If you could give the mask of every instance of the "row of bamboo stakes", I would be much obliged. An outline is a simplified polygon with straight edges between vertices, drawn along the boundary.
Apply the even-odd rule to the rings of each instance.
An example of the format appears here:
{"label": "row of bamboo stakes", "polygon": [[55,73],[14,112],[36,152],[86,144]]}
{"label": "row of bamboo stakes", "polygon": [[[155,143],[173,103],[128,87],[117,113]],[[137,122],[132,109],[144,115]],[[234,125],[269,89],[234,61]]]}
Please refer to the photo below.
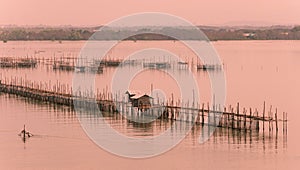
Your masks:
{"label": "row of bamboo stakes", "polygon": [[[42,57],[30,56],[27,55],[26,57],[20,58],[4,57],[0,58],[0,60],[2,59],[6,59],[10,64],[14,63],[14,61],[19,60],[26,60],[33,61],[36,63],[44,64],[53,66],[54,70],[56,67],[54,66],[60,63],[64,65],[65,66],[61,69],[58,70],[67,71],[74,70],[75,64],[79,61],[77,56],[65,57],[56,58],[55,56],[52,58],[45,58],[43,55]],[[175,65],[177,65],[178,69],[191,69],[196,68],[196,70],[221,70],[222,65],[214,64],[204,64],[199,62],[199,61],[195,62],[192,60],[188,62],[163,60],[161,62],[160,60],[157,62],[170,63],[171,63],[175,69]],[[138,64],[142,65],[149,62],[150,61],[142,60],[128,60],[123,63],[121,59],[111,57],[100,61],[103,63],[117,62],[121,65],[119,66],[126,65],[131,65],[135,66]],[[95,64],[95,62],[100,62],[95,60],[89,61],[88,62],[88,58],[81,58],[80,61],[85,62],[80,65],[84,64],[88,66],[88,65],[92,63]],[[100,68],[100,63],[99,66]]]}
{"label": "row of bamboo stakes", "polygon": [[173,105],[166,104],[167,109],[163,117],[164,118],[175,120],[178,118],[178,110],[182,111],[183,110],[192,110],[192,114],[196,114],[196,123],[204,124],[205,120],[209,124],[220,127],[226,127],[234,129],[242,130],[249,130],[256,129],[258,132],[260,129],[260,122],[262,122],[262,130],[265,131],[265,124],[268,123],[268,127],[269,131],[273,131],[274,128],[273,125],[275,122],[275,129],[277,133],[279,129],[278,122],[283,121],[283,132],[287,132],[287,113],[283,111],[282,118],[283,119],[279,119],[277,107],[273,113],[271,104],[270,109],[267,113],[266,111],[266,104],[264,101],[263,106],[263,111],[260,115],[258,109],[253,110],[252,108],[249,108],[249,114],[247,114],[248,110],[244,107],[241,114],[240,111],[240,105],[238,102],[236,108],[230,105],[228,108],[224,107],[223,111],[219,105],[219,107],[213,106],[213,110],[208,102],[206,108],[204,102],[201,107],[198,103],[196,107],[182,107],[177,104]]}
{"label": "row of bamboo stakes", "polygon": [[[180,104],[180,101],[174,103],[173,97],[165,103],[157,103],[158,105],[166,107],[165,108],[160,118],[175,120],[180,120],[179,118],[181,113],[185,113],[190,121],[194,121],[197,123],[207,124],[215,126],[224,127],[241,130],[250,130],[255,129],[259,132],[260,128],[260,123],[261,121],[263,131],[265,131],[265,124],[268,124],[269,131],[273,131],[273,125],[275,122],[275,129],[277,133],[279,129],[278,122],[283,121],[283,132],[287,133],[287,113],[283,112],[281,120],[279,118],[277,107],[273,113],[271,104],[269,111],[266,111],[266,103],[263,104],[263,110],[260,115],[258,109],[249,108],[249,115],[246,107],[240,112],[240,105],[238,102],[236,108],[230,105],[228,108],[214,105],[212,107],[208,102],[206,109],[204,103],[200,107],[200,104],[192,104],[191,106],[188,104]],[[48,101],[50,96],[54,103],[65,104],[72,106],[73,102],[72,102],[76,97],[90,99],[95,97],[98,103],[102,105],[102,108],[109,108],[103,110],[106,111],[119,112],[116,105],[125,104],[128,108],[128,104],[123,100],[117,101],[118,97],[116,97],[106,89],[101,90],[97,90],[96,95],[91,91],[78,91],[74,96],[72,93],[72,87],[66,84],[62,84],[58,81],[52,84],[52,82],[38,82],[32,81],[22,78],[11,77],[11,78],[5,78],[0,80],[0,91],[15,94],[22,94],[24,97],[33,98],[34,95],[36,99],[41,100]],[[59,100],[53,100],[53,98],[57,98]]]}

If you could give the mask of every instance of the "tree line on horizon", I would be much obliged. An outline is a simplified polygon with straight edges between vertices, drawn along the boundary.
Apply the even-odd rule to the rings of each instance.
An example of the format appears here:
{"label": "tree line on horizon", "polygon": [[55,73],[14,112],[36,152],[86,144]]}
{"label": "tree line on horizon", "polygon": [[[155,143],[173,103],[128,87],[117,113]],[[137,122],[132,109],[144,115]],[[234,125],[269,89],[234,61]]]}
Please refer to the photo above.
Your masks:
{"label": "tree line on horizon", "polygon": [[[74,27],[60,28],[61,27],[53,28],[49,28],[45,27],[39,28],[32,27],[32,28],[19,27],[0,28],[0,41],[25,40],[53,40],[51,41],[60,40],[88,40],[95,32],[100,27],[91,27],[79,28]],[[206,35],[209,39],[213,41],[220,40],[283,40],[300,40],[300,26],[296,26],[289,28],[288,27],[274,28],[270,27],[266,28],[224,28],[220,27],[220,28],[215,27],[215,28],[206,27],[201,29]],[[155,34],[151,33],[151,28],[149,28],[149,34],[138,34],[134,36],[126,38],[128,40],[174,40],[174,38],[159,34]],[[103,31],[101,35],[101,40],[116,40],[122,37],[122,32],[117,29],[108,29]],[[193,34],[188,34],[184,28],[170,27],[166,27],[162,28],[152,28],[155,29],[161,29],[165,31],[171,32],[175,34],[184,34],[185,39],[189,40],[193,40],[195,38]],[[139,32],[135,29],[127,29],[127,33],[135,34],[135,32]]]}

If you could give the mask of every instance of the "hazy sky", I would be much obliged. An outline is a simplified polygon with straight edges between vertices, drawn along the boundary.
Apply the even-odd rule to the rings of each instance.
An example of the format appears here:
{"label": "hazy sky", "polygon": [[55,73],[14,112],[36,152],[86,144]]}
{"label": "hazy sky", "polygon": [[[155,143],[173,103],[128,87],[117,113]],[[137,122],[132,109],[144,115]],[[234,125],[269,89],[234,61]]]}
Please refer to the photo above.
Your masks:
{"label": "hazy sky", "polygon": [[110,21],[129,14],[141,12],[164,12],[179,16],[188,20],[194,24],[201,25],[232,25],[251,24],[260,25],[283,24],[300,24],[300,0],[117,0],[31,0],[0,0],[0,25],[14,24],[21,25],[36,25],[40,24],[51,25],[98,25],[105,24]]}

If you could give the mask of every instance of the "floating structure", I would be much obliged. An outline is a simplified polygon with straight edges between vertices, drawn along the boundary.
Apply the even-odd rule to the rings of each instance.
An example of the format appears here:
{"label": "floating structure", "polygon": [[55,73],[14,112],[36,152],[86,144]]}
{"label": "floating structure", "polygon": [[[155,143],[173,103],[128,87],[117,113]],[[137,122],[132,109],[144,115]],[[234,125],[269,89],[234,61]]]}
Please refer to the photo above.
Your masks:
{"label": "floating structure", "polygon": [[[80,58],[80,61],[75,57],[63,57],[58,61],[52,58],[50,65],[53,65],[53,69],[56,70],[70,71],[85,72],[102,73],[105,67],[110,67],[114,68],[119,67],[136,67],[134,66],[150,69],[170,69],[187,70],[187,69],[199,71],[219,71],[223,69],[222,65],[218,64],[200,64],[200,62],[195,63],[186,61],[158,61],[152,60],[136,59],[132,59],[124,60],[116,58],[112,59],[102,59],[104,60],[96,59]],[[46,61],[43,58],[42,61]]]}
{"label": "floating structure", "polygon": [[150,62],[146,63],[143,63],[143,67],[145,68],[156,69],[166,69],[171,67],[171,65],[169,63],[165,62]]}
{"label": "floating structure", "polygon": [[183,70],[184,69],[188,69],[189,65],[188,66],[188,62],[179,61],[178,63],[177,61],[178,67],[178,69]]}
{"label": "floating structure", "polygon": [[68,62],[58,61],[60,62],[54,62],[53,66],[53,70],[71,71],[82,72],[86,72],[99,73],[97,74],[103,73],[103,67],[99,66],[95,64],[92,64],[88,66],[75,66],[75,65]]}
{"label": "floating structure", "polygon": [[37,60],[28,58],[13,58],[3,57],[5,58],[0,58],[0,67],[5,68],[32,68],[36,67],[37,63]]}
{"label": "floating structure", "polygon": [[114,60],[104,59],[106,60],[101,60],[99,64],[107,67],[117,67],[123,62],[120,60]]}
{"label": "floating structure", "polygon": [[139,64],[138,60],[123,60],[125,61],[121,62],[121,66],[137,66]]}
{"label": "floating structure", "polygon": [[95,65],[90,65],[92,66],[88,67],[90,71],[90,72],[95,73],[99,73],[97,74],[103,73],[103,69],[105,69],[101,66]]}
{"label": "floating structure", "polygon": [[221,70],[222,69],[222,65],[214,64],[197,64],[197,70]]}
{"label": "floating structure", "polygon": [[54,62],[53,66],[53,70],[60,70],[69,71],[73,71],[75,70],[75,66],[74,65],[67,62],[64,62],[60,61],[58,62]]}

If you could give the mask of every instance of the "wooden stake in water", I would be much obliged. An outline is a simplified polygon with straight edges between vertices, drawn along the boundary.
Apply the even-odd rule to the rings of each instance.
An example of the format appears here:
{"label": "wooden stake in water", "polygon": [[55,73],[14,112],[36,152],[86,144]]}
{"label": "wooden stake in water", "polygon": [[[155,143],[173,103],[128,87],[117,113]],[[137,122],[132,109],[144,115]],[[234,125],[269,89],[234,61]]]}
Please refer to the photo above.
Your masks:
{"label": "wooden stake in water", "polygon": [[237,103],[237,127],[240,131],[240,123],[239,110],[239,103]]}
{"label": "wooden stake in water", "polygon": [[264,100],[263,109],[263,130],[264,132],[264,128],[265,114],[265,102]]}
{"label": "wooden stake in water", "polygon": [[204,102],[202,105],[202,125],[204,125]]}
{"label": "wooden stake in water", "polygon": [[272,105],[270,106],[269,117],[269,122],[268,120],[269,126],[269,133],[271,130],[271,125],[270,127],[272,116],[271,118]]}
{"label": "wooden stake in water", "polygon": [[251,107],[249,111],[250,113],[250,127],[249,128],[251,132],[252,129],[252,111]]}
{"label": "wooden stake in water", "polygon": [[[256,118],[256,131],[259,131],[259,122]],[[258,119],[258,112],[256,108],[256,116]]]}
{"label": "wooden stake in water", "polygon": [[278,131],[278,126],[277,113],[277,109],[276,107],[275,115],[275,119],[276,129],[276,134]]}

